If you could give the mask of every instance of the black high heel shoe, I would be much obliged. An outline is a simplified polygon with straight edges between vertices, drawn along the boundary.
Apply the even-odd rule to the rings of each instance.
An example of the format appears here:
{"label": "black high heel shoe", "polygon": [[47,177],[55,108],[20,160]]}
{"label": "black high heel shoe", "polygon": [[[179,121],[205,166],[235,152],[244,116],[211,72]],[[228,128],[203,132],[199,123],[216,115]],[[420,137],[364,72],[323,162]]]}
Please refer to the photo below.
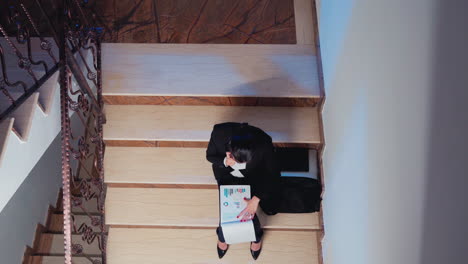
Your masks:
{"label": "black high heel shoe", "polygon": [[217,246],[217,251],[219,259],[220,259],[225,255],[229,248],[229,244],[225,250],[220,249],[218,245]]}
{"label": "black high heel shoe", "polygon": [[258,260],[257,259],[259,256],[261,252],[262,248],[261,246],[260,249],[256,251],[253,251],[251,248],[253,242],[251,242],[250,247],[250,251],[252,256],[254,260]]}

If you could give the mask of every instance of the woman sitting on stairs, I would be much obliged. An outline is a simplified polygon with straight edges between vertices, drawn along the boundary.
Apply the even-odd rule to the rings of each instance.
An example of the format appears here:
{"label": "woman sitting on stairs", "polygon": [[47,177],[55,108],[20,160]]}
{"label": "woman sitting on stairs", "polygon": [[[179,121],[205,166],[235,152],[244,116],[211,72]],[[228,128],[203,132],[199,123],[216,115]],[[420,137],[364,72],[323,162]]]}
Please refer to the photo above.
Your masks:
{"label": "woman sitting on stairs", "polygon": [[[252,198],[248,200],[246,209],[241,212],[238,217],[243,221],[252,220],[254,226],[256,241],[252,241],[250,249],[253,258],[257,259],[261,251],[263,231],[256,213],[259,205],[266,214],[271,215],[276,214],[276,207],[278,204],[278,194],[280,175],[280,171],[274,157],[274,149],[271,137],[257,127],[251,126],[246,123],[222,123],[214,126],[206,153],[207,160],[211,162],[215,178],[216,178],[218,185],[251,185]],[[222,229],[220,224],[216,230],[218,237],[217,249],[219,258],[222,258],[227,252],[229,245],[225,243]]]}

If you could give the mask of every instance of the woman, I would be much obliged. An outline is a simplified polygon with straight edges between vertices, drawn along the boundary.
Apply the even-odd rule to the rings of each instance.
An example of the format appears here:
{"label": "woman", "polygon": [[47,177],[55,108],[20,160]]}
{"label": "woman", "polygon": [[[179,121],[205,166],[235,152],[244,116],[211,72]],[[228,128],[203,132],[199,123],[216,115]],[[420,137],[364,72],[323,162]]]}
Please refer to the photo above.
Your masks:
{"label": "woman", "polygon": [[[250,250],[253,258],[257,259],[261,251],[263,231],[256,213],[259,205],[265,213],[270,215],[275,214],[275,208],[278,203],[277,198],[279,185],[280,173],[274,158],[274,149],[271,137],[260,129],[249,125],[246,123],[222,123],[214,126],[206,153],[207,158],[212,164],[214,175],[217,181],[218,185],[250,185],[252,198],[248,200],[246,209],[241,212],[238,217],[243,221],[252,220],[256,236],[256,240],[252,241]],[[216,230],[218,237],[217,249],[219,258],[222,258],[226,253],[229,246],[225,242],[221,225]]]}

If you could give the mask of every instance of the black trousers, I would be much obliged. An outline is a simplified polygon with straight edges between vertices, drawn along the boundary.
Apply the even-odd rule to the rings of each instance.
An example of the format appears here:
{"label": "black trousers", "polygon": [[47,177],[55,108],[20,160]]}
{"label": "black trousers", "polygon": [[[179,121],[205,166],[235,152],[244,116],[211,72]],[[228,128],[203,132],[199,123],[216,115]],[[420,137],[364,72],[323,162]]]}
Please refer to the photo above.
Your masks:
{"label": "black trousers", "polygon": [[[219,185],[248,185],[245,178],[240,178],[232,176],[228,171],[227,174],[223,175],[223,177],[218,177],[217,181],[218,183],[218,192],[219,190]],[[261,241],[263,234],[263,230],[257,214],[256,213],[253,219],[253,222],[255,233],[256,240],[252,242],[257,243]],[[217,227],[216,232],[218,236],[219,241],[224,243],[225,241],[224,235],[222,229],[221,224],[219,224],[218,229]],[[215,172],[219,174],[219,171]]]}

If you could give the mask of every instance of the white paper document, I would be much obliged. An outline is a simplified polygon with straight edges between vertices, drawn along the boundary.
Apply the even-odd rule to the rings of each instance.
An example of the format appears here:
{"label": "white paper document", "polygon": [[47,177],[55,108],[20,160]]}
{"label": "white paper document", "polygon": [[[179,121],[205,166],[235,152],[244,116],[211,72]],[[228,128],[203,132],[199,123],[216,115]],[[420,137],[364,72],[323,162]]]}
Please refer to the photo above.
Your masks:
{"label": "white paper document", "polygon": [[241,218],[237,218],[240,212],[246,208],[247,202],[243,199],[246,198],[251,199],[250,185],[220,185],[220,207],[221,225],[226,243],[233,244],[254,241],[256,240],[255,233],[252,220],[244,222],[240,222]]}

